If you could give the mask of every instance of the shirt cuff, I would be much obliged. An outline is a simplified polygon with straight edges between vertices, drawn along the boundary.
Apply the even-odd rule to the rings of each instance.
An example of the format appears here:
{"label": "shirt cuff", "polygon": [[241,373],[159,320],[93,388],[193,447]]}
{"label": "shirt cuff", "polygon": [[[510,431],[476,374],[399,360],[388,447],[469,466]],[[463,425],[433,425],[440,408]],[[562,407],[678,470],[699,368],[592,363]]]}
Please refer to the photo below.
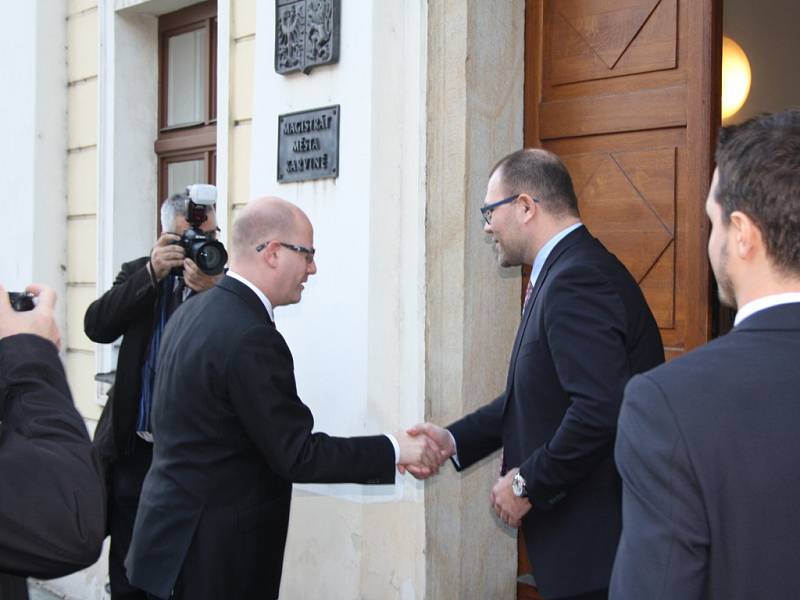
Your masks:
{"label": "shirt cuff", "polygon": [[397,440],[393,435],[389,434],[385,434],[391,443],[394,449],[395,457],[395,465],[398,465],[400,462],[400,449],[399,444]]}
{"label": "shirt cuff", "polygon": [[449,429],[446,429],[447,433],[449,434],[453,449],[454,449],[453,456],[452,454],[451,458],[458,469],[461,469],[461,465],[458,458],[457,451],[457,446],[456,441],[452,433]]}

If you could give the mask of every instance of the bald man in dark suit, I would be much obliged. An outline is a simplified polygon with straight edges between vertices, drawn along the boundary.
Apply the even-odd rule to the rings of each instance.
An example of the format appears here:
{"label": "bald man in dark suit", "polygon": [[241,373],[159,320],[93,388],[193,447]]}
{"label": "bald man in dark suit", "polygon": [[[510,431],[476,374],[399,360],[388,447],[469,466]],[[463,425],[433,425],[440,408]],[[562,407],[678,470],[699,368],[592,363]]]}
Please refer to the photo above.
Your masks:
{"label": "bald man in dark suit", "polygon": [[217,286],[178,309],[167,326],[155,386],[153,415],[154,461],[145,481],[126,565],[130,582],[158,598],[180,600],[278,598],[293,482],[394,484],[397,464],[419,464],[435,470],[440,460],[439,449],[432,441],[400,433],[346,438],[313,432],[313,414],[297,395],[291,351],[274,324],[274,308],[299,302],[308,277],[316,273],[313,229],[307,216],[298,207],[277,198],[263,198],[247,204],[233,225],[231,269]]}

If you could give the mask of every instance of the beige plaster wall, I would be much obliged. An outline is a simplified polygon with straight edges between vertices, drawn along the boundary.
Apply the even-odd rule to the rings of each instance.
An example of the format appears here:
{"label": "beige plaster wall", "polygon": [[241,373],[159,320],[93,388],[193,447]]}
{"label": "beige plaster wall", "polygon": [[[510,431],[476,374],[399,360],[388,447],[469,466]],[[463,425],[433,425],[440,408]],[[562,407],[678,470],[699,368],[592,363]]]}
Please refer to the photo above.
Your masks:
{"label": "beige plaster wall", "polygon": [[[428,4],[428,66],[427,139],[428,149],[427,238],[426,417],[443,425],[492,400],[504,389],[509,354],[519,319],[520,269],[501,270],[483,228],[478,208],[482,204],[488,171],[498,158],[522,146],[524,17],[524,0],[485,3],[479,0],[443,0]],[[498,453],[459,475],[449,466],[426,486],[425,497],[427,599],[515,598],[516,531],[504,526],[492,512],[487,498],[500,470]]]}
{"label": "beige plaster wall", "polygon": [[89,420],[97,420],[101,408],[97,403],[93,378],[95,370],[94,346],[83,333],[83,316],[87,307],[95,299],[97,219],[97,133],[98,111],[97,105],[98,63],[98,12],[96,0],[69,0],[67,4],[68,133],[67,150],[67,285],[65,303],[67,316],[65,329],[66,369],[75,401],[82,415]]}

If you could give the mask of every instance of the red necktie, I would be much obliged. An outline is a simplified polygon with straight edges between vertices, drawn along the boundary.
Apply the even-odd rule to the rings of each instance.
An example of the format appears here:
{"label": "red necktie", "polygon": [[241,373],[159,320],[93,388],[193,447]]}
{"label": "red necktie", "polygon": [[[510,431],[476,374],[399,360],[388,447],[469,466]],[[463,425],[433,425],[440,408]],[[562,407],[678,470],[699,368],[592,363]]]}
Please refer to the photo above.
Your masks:
{"label": "red necktie", "polygon": [[525,294],[522,312],[524,314],[525,310],[530,299],[533,291],[533,280],[529,279]]}

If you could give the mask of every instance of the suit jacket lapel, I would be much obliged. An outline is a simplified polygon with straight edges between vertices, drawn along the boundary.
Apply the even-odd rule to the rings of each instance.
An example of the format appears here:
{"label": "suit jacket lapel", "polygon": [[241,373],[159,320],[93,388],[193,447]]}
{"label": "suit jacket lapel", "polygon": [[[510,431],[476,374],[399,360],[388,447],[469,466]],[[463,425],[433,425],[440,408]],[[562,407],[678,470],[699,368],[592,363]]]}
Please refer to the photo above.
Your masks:
{"label": "suit jacket lapel", "polygon": [[521,343],[537,298],[550,269],[565,251],[577,243],[591,237],[586,227],[582,226],[570,233],[553,248],[539,274],[521,320],[512,351],[507,377],[506,400],[511,391],[515,367],[518,354],[521,347]]}

